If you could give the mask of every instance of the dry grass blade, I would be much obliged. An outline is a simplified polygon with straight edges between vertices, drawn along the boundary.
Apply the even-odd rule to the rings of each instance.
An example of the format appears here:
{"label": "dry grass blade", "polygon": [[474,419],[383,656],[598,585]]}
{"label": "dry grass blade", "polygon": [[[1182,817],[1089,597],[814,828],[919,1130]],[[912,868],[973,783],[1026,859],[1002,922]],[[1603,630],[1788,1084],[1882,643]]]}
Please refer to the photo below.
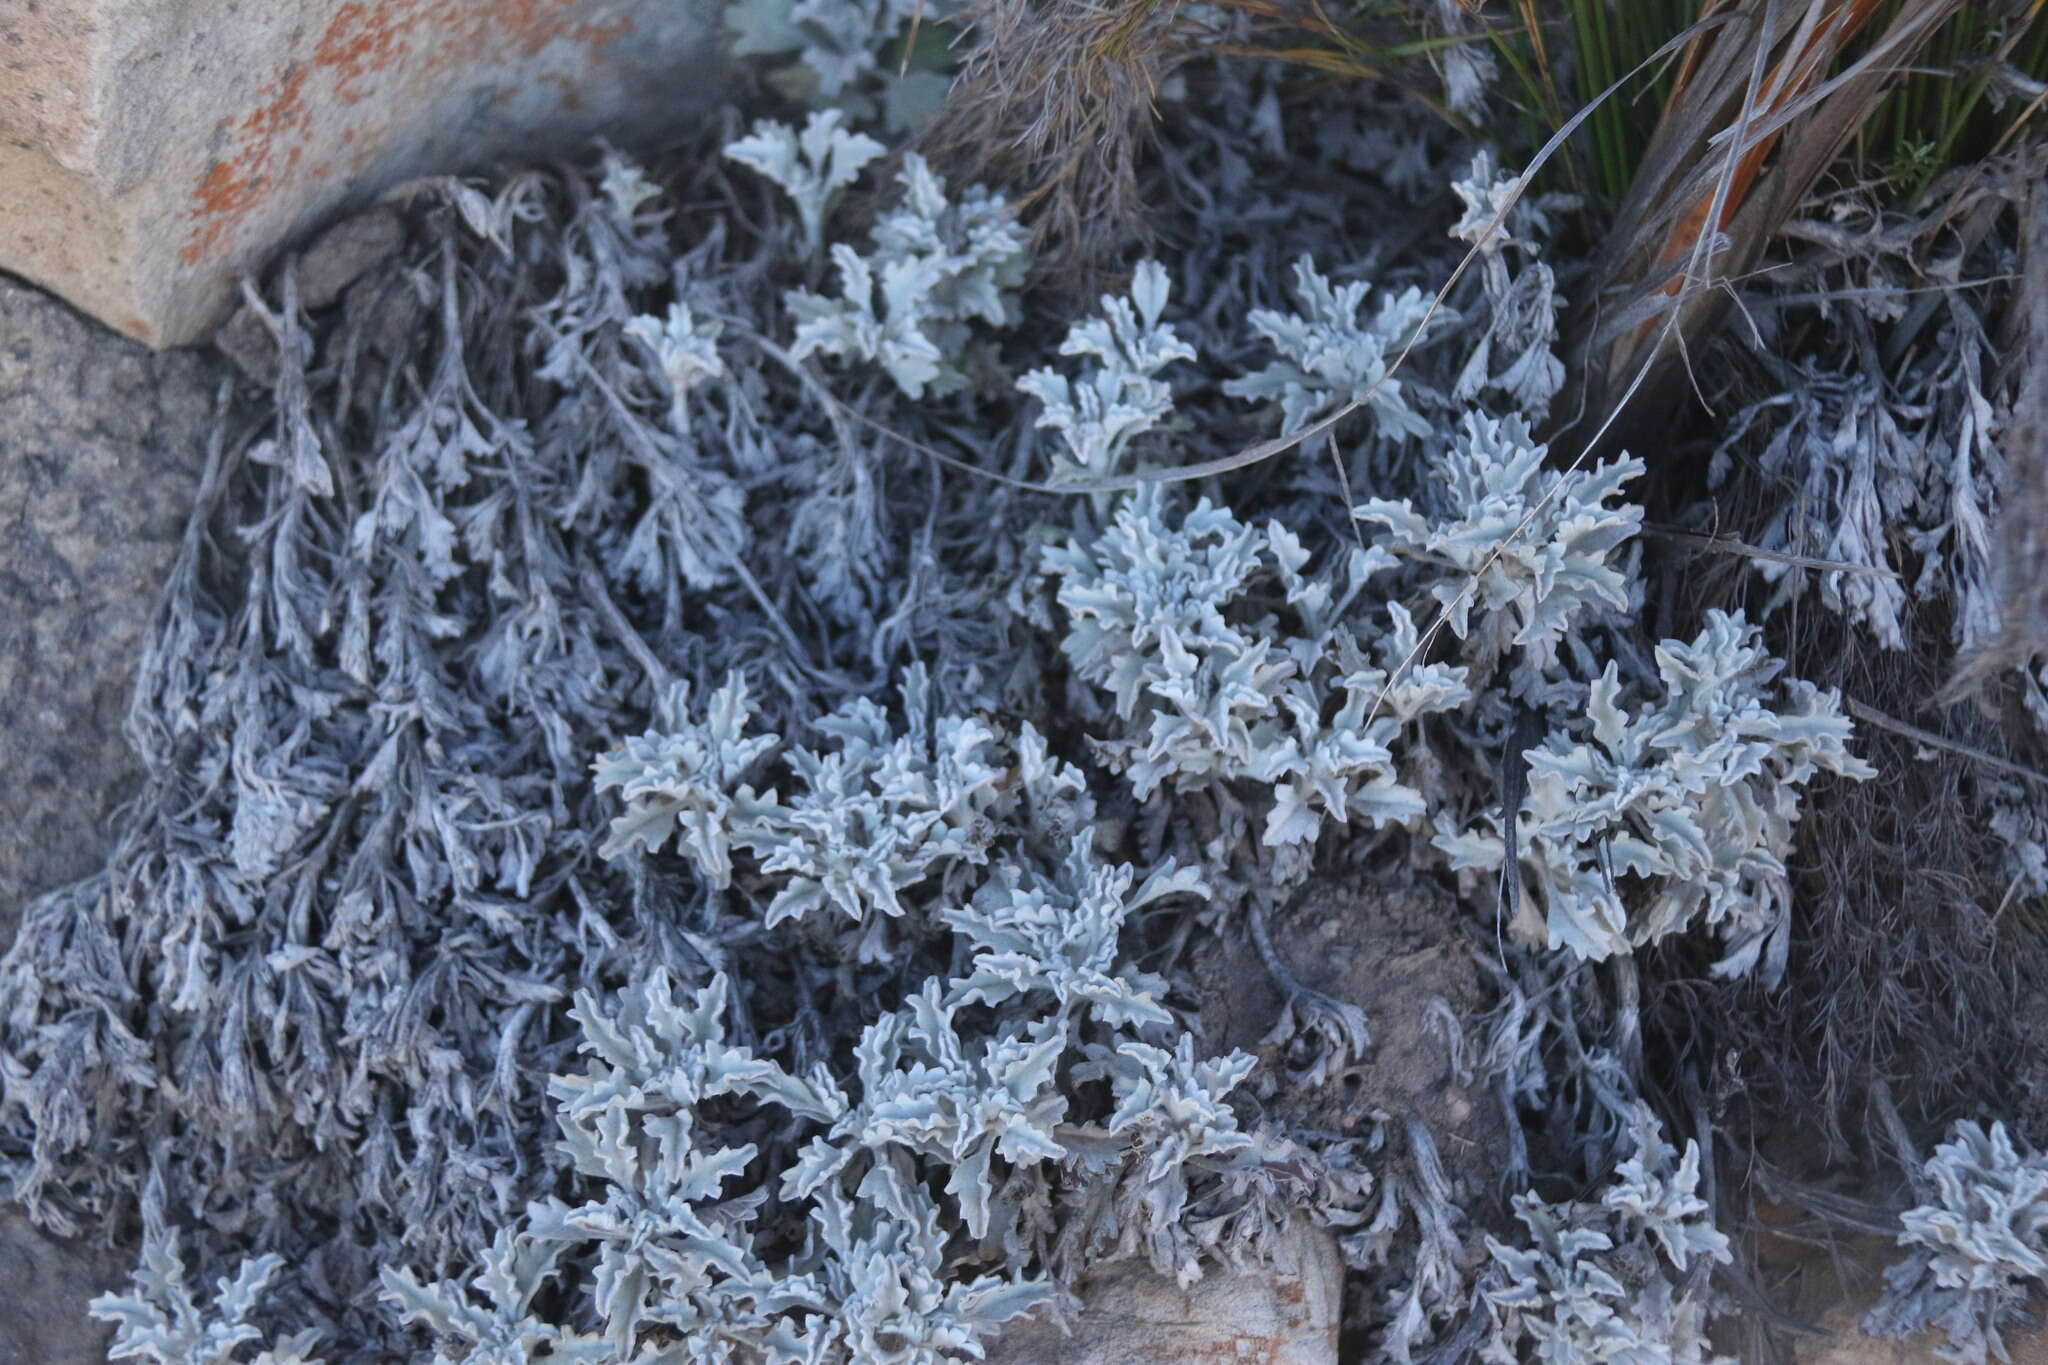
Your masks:
{"label": "dry grass blade", "polygon": [[1958,12],[1962,0],[1910,0],[1893,12],[1860,56],[1831,77],[1828,73],[1879,14],[1878,0],[1767,0],[1761,4],[1706,0],[1702,17],[1724,20],[1690,42],[1671,97],[1594,275],[1575,353],[1578,414],[1605,414],[1619,378],[1651,365],[1658,378],[1640,392],[1664,394],[1678,361],[1714,322],[1726,300],[1721,284],[1749,269],[1792,209],[1876,112],[1884,96],[1936,30]]}
{"label": "dry grass blade", "polygon": [[1844,699],[1844,705],[1856,719],[1890,731],[1917,744],[1954,754],[2006,775],[2048,788],[2048,775],[2026,766],[1985,752],[1981,749],[1952,740],[1895,718],[1852,697]]}
{"label": "dry grass blade", "polygon": [[1736,537],[1701,534],[1663,526],[1645,525],[1642,531],[1644,536],[1702,550],[1716,551],[1763,562],[1810,570],[1891,579],[1899,578],[1895,572],[1869,565],[1774,551],[1749,544]]}

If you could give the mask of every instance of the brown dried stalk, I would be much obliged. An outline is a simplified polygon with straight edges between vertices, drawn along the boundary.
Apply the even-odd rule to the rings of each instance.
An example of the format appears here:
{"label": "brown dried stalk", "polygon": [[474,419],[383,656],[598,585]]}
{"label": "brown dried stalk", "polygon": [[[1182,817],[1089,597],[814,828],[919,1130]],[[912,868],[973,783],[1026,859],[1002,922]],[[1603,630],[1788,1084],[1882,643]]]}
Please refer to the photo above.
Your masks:
{"label": "brown dried stalk", "polygon": [[[1183,0],[985,0],[968,16],[975,38],[942,117],[935,121],[921,148],[932,161],[958,177],[1008,188],[1034,228],[1040,265],[1083,277],[1116,255],[1142,227],[1135,169],[1140,145],[1152,122],[1158,82],[1197,51],[1202,36],[1179,16]],[[1085,293],[1097,283],[1091,278],[1063,278],[1061,282]]]}
{"label": "brown dried stalk", "polygon": [[1590,430],[1647,366],[1652,379],[1634,387],[1638,411],[1667,405],[1684,355],[1716,322],[1728,299],[1724,283],[1749,269],[1790,212],[1876,111],[1882,99],[1934,32],[1959,10],[1962,0],[1912,0],[1898,9],[1860,57],[1830,76],[1849,44],[1873,24],[1879,0],[1703,0],[1702,25],[1683,55],[1672,94],[1593,275],[1589,304],[1578,321],[1574,368],[1579,400],[1567,411]]}

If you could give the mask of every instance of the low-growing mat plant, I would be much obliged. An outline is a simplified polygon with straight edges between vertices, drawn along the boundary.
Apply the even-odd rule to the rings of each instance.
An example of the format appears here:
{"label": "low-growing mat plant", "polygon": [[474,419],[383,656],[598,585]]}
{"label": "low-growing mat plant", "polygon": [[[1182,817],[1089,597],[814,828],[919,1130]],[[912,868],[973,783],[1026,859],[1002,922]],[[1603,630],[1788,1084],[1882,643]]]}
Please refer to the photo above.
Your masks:
{"label": "low-growing mat plant", "polygon": [[[1990,1342],[2027,1276],[2041,1068],[2006,1066],[2012,1128],[1959,1126],[1923,1170],[1910,1145],[1992,1095],[1985,1058],[2024,1056],[2022,992],[2041,984],[2039,738],[2047,680],[2024,650],[1988,677],[2010,723],[1901,720],[1940,662],[2007,638],[1990,532],[2003,491],[1991,302],[2012,300],[2016,180],[1973,192],[1976,230],[1945,277],[1932,215],[1783,173],[1753,247],[1787,259],[1750,290],[1754,345],[1666,312],[1631,321],[1628,386],[1668,347],[1729,357],[1736,414],[1692,481],[1672,475],[1689,446],[1601,452],[1547,438],[1581,415],[1560,314],[1612,264],[1571,261],[1571,202],[1530,189],[1576,111],[1518,168],[1472,137],[1503,113],[1503,79],[1584,80],[1672,55],[1668,109],[1707,111],[1645,144],[1671,160],[1629,242],[1663,266],[1701,247],[1697,203],[1751,209],[1704,130],[1730,114],[1726,6],[1654,41],[1659,16],[1575,3],[1569,36],[1527,7],[1377,6],[1302,23],[1342,49],[1322,76],[1391,68],[1426,95],[1340,79],[1305,94],[1275,8],[1090,2],[960,8],[748,1],[727,13],[777,104],[651,170],[620,156],[405,189],[406,248],[337,307],[308,314],[288,268],[251,296],[279,370],[234,395],[142,664],[128,729],[145,774],[103,874],[37,903],[0,969],[0,1174],[44,1226],[140,1242],[133,1291],[98,1301],[123,1358],[189,1362],[576,1360],[885,1365],[979,1359],[1023,1315],[1089,1315],[1088,1271],[1124,1259],[1181,1282],[1261,1263],[1306,1223],[1345,1261],[1347,1360],[1699,1360],[1763,1291],[1747,1270],[1743,1145],[1807,1082],[1831,1157],[1876,1163],[1852,1118],[1911,1057],[1884,1141],[1914,1190],[1886,1325],[1939,1322],[1964,1356]],[[1330,882],[1426,899],[1440,937],[1415,945],[1354,895],[1340,938],[1455,964],[1478,1007],[1341,998],[1303,984],[1275,936]],[[1815,0],[1745,50],[1798,72],[1751,115],[1872,95],[1937,24],[1939,5],[1856,8],[1864,49]],[[1473,1177],[1456,1118],[1330,1099],[1412,1036],[1436,1038],[1459,1088],[1486,1099],[1503,1159]],[[1216,1043],[1196,985],[1234,955],[1270,977],[1281,1006],[1253,1053]],[[924,20],[965,33],[954,112],[916,139],[915,53]],[[1133,258],[1114,215],[1140,199],[1180,226]],[[1912,820],[1948,801],[1971,837],[1912,845]],[[1913,1033],[1913,994],[1949,987],[1950,1015]],[[1734,549],[1719,580],[1686,588],[1687,555]],[[1830,86],[1820,55],[1872,75]],[[1610,118],[1600,157],[1636,146]]]}

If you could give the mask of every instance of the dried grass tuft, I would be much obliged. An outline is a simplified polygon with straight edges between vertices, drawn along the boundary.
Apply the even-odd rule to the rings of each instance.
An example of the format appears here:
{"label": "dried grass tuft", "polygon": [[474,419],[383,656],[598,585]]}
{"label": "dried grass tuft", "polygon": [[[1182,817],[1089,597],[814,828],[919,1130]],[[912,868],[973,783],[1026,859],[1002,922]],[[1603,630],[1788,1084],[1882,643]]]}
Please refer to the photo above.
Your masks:
{"label": "dried grass tuft", "polygon": [[[1634,401],[1648,411],[1667,405],[1685,361],[1721,317],[1729,301],[1728,282],[1752,268],[1782,224],[1874,115],[1925,44],[1959,10],[1962,0],[1912,0],[1883,15],[1877,0],[1776,0],[1762,5],[1705,0],[1661,118],[1598,258],[1576,324],[1573,367],[1580,425],[1590,431],[1633,384]],[[1868,37],[1868,46],[1837,69],[1858,37]],[[1633,383],[1647,365],[1650,382]]]}
{"label": "dried grass tuft", "polygon": [[972,41],[943,115],[934,121],[920,149],[954,181],[987,183],[1007,189],[1034,230],[1038,269],[1045,277],[1080,295],[1101,285],[1100,268],[1145,234],[1138,189],[1138,159],[1153,121],[1160,83],[1203,46],[1208,30],[1183,16],[1183,0],[984,0],[964,20]]}

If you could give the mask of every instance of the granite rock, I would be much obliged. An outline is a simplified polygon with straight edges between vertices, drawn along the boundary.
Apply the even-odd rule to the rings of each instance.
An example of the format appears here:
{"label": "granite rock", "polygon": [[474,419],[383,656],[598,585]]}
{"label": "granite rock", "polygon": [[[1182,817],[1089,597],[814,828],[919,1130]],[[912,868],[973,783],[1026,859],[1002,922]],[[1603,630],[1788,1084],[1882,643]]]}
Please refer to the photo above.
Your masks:
{"label": "granite rock", "polygon": [[107,821],[136,776],[122,729],[143,637],[180,542],[196,493],[216,391],[226,368],[215,357],[189,352],[156,353],[108,331],[39,291],[0,277],[0,619],[0,942],[10,942],[27,899],[99,870],[108,848]]}
{"label": "granite rock", "polygon": [[0,248],[0,266],[50,289],[121,332],[160,347],[196,340],[221,322],[234,302],[239,280],[349,207],[369,202],[394,183],[420,174],[461,172],[503,159],[527,162],[581,149],[599,135],[626,147],[658,140],[706,111],[718,92],[718,4],[710,0],[33,0],[0,6]]}

